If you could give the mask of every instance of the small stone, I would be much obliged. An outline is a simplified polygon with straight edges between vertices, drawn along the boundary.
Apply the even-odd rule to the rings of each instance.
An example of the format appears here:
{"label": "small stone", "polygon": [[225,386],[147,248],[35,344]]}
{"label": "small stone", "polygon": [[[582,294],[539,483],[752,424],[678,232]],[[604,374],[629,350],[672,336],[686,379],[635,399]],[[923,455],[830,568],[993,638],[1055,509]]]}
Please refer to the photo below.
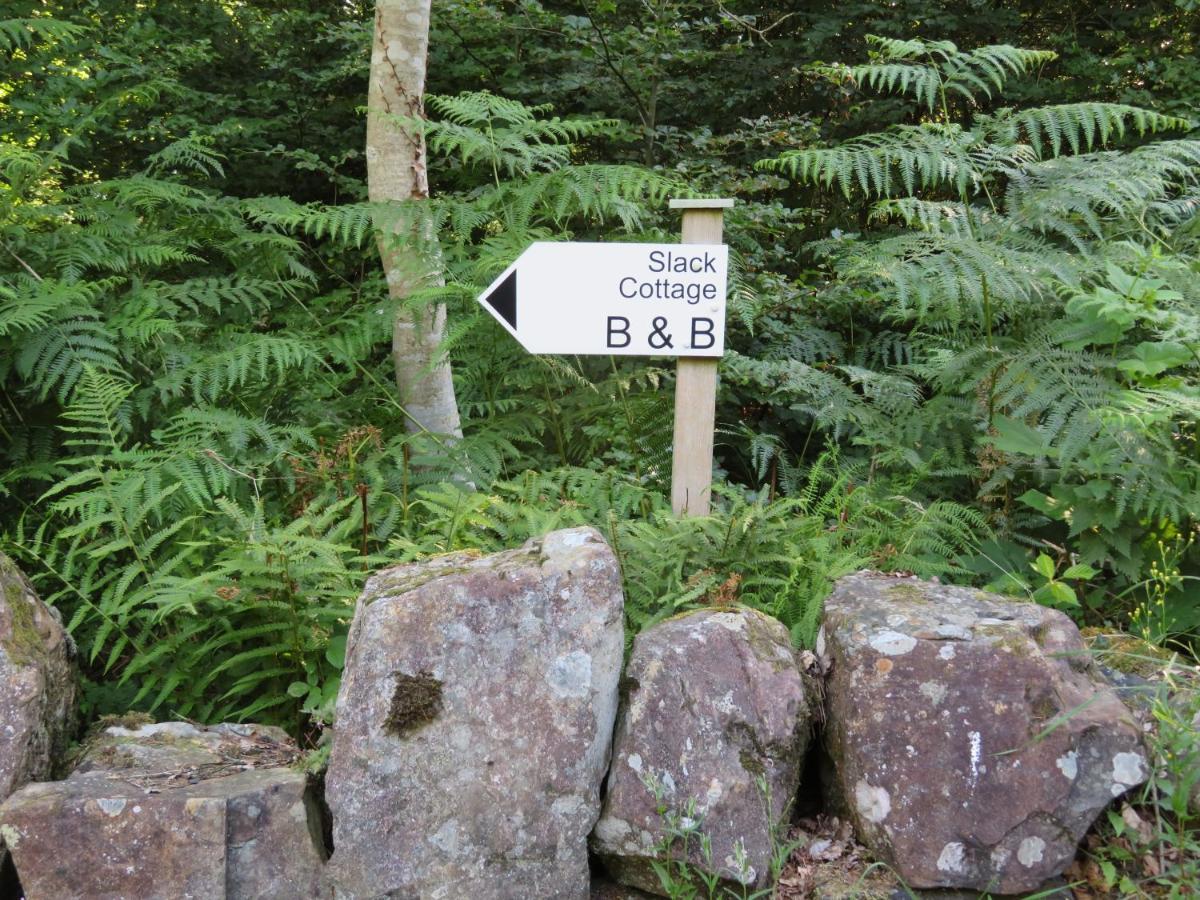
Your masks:
{"label": "small stone", "polygon": [[[201,728],[182,722],[135,728],[112,727],[89,742],[84,758],[66,781],[28,784],[0,807],[0,832],[19,838],[10,845],[17,872],[27,896],[37,898],[100,897],[159,898],[209,897],[239,900],[294,897],[321,898],[329,896],[321,875],[325,855],[321,818],[304,773],[287,766],[300,754],[294,743],[276,729],[253,726]],[[271,758],[275,764],[229,775],[220,774],[250,753]],[[171,777],[200,766],[200,771],[185,779]]]}
{"label": "small stone", "polygon": [[[701,834],[711,843],[711,869],[738,894],[762,884],[769,873],[775,828],[782,824],[797,787],[811,728],[810,713],[804,682],[786,629],[779,622],[751,609],[726,611],[702,610],[678,616],[643,631],[636,639],[624,681],[631,687],[620,712],[604,810],[592,838],[592,850],[617,881],[655,894],[664,890],[652,864],[669,838],[667,817],[686,818],[698,833],[689,843],[687,863],[702,868]],[[739,854],[744,854],[745,867],[735,864]],[[678,843],[671,852],[683,856]]]}

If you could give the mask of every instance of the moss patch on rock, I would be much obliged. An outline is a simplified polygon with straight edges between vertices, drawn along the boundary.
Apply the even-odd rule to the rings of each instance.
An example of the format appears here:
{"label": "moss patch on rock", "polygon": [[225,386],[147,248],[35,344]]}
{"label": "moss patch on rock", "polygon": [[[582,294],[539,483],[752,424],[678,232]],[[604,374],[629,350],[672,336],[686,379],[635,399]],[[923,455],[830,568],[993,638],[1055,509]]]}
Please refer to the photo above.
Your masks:
{"label": "moss patch on rock", "polygon": [[770,665],[776,672],[796,666],[789,639],[779,623],[765,615],[752,610],[747,610],[746,620],[747,624],[747,635],[752,651],[758,659]]}
{"label": "moss patch on rock", "polygon": [[746,748],[741,748],[739,752],[739,761],[743,769],[751,775],[757,778],[764,776],[766,771],[763,761],[757,754]]}
{"label": "moss patch on rock", "polygon": [[397,737],[405,737],[419,730],[436,719],[442,710],[442,682],[426,671],[414,676],[402,673],[395,673],[396,682],[389,711],[384,726],[387,733]]}
{"label": "moss patch on rock", "polygon": [[981,623],[974,627],[976,636],[985,639],[995,647],[1012,653],[1014,657],[1023,658],[1032,658],[1038,653],[1038,642],[1034,636],[1025,634],[1008,623],[1002,624],[995,624]]}
{"label": "moss patch on rock", "polygon": [[12,663],[23,666],[34,664],[45,654],[42,638],[37,629],[35,619],[34,600],[29,596],[23,576],[7,556],[0,554],[0,583],[3,587],[5,604],[9,611],[10,627],[8,635],[0,635],[0,642]]}
{"label": "moss patch on rock", "polygon": [[887,587],[886,592],[890,598],[900,601],[915,602],[930,602],[930,598],[926,594],[920,587],[910,583],[901,581]]}
{"label": "moss patch on rock", "polygon": [[1171,652],[1130,634],[1116,633],[1095,628],[1083,629],[1082,634],[1089,649],[1104,664],[1122,673],[1148,678],[1158,675],[1174,656]]}
{"label": "moss patch on rock", "polygon": [[[446,565],[435,568],[422,568],[414,564],[383,572],[376,576],[369,585],[362,599],[366,605],[381,599],[392,598],[411,592],[432,581],[464,574],[473,570],[469,565]],[[465,564],[471,558],[466,551],[453,556],[463,555]]]}

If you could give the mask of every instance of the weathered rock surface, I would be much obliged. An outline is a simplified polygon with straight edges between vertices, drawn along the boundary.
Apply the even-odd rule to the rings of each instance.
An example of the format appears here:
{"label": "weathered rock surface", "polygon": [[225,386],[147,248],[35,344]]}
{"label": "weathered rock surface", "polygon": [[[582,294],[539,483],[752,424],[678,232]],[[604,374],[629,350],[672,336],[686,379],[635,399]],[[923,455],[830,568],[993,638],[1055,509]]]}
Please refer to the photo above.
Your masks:
{"label": "weathered rock surface", "polygon": [[[690,840],[686,859],[690,864],[719,873],[726,881],[760,887],[769,875],[773,830],[783,823],[798,786],[804,754],[810,737],[809,703],[787,631],[778,621],[750,609],[699,611],[668,620],[642,632],[636,639],[624,682],[628,690],[619,718],[604,810],[593,835],[592,848],[616,880],[655,893],[663,889],[649,862],[669,843],[668,824],[658,808],[694,821],[711,842],[711,857],[706,860],[697,835]],[[685,856],[678,842],[671,850],[676,859]]]}
{"label": "weathered rock surface", "polygon": [[826,604],[824,638],[833,669],[827,685],[827,745],[860,838],[914,887],[958,887],[1003,894],[1030,891],[1063,871],[1088,827],[1113,798],[1145,780],[1148,765],[1138,730],[1128,710],[1096,671],[1074,624],[1060,612],[975,591],[908,579],[862,573],[842,579]]}
{"label": "weathered rock surface", "polygon": [[105,898],[266,900],[328,896],[322,887],[323,848],[320,819],[303,772],[285,766],[299,756],[295,746],[280,729],[227,724],[203,729],[184,723],[164,723],[136,728],[109,727],[89,746],[79,766],[66,781],[29,784],[0,806],[0,829],[7,838],[25,894],[31,898]]}
{"label": "weathered rock surface", "polygon": [[[68,741],[74,722],[76,685],[71,641],[54,611],[38,598],[27,580],[6,555],[0,553],[0,802],[25,783],[49,777],[53,766]],[[5,854],[5,841],[0,834],[0,867]]]}
{"label": "weathered rock surface", "polygon": [[617,560],[596,530],[581,528],[554,532],[517,550],[481,558],[465,552],[381,571],[368,581],[355,613],[337,708],[338,724],[326,781],[334,838],[331,872],[338,897],[517,898],[587,898],[589,886],[586,840],[599,812],[599,788],[607,766],[623,651],[623,600]]}

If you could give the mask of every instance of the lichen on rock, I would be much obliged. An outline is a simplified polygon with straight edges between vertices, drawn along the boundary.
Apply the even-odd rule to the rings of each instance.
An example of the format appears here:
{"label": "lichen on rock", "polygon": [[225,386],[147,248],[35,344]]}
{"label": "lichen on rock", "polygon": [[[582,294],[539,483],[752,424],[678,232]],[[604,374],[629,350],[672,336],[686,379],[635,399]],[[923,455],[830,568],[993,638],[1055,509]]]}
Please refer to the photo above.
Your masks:
{"label": "lichen on rock", "polygon": [[[663,890],[654,866],[671,837],[668,817],[693,819],[708,842],[710,856],[705,855],[697,838],[685,853],[677,843],[667,851],[696,870],[708,870],[739,892],[766,883],[776,829],[784,822],[798,784],[812,725],[808,694],[786,628],[768,616],[748,608],[726,607],[680,614],[647,629],[636,637],[625,679],[630,688],[622,700],[604,810],[591,839],[594,852],[617,881],[656,894]],[[744,867],[735,861],[744,853]]]}
{"label": "lichen on rock", "polygon": [[616,557],[594,528],[556,531],[517,549],[489,556],[454,554],[379,572],[368,580],[355,611],[337,709],[337,727],[325,784],[333,825],[332,881],[342,899],[395,896],[586,898],[588,885],[587,837],[598,815],[600,785],[607,767],[624,645],[621,579]]}
{"label": "lichen on rock", "polygon": [[1144,780],[1147,760],[1139,731],[1128,710],[1095,670],[1075,624],[1058,611],[981,592],[908,578],[862,573],[840,580],[825,608],[824,630],[832,669],[827,685],[826,747],[835,764],[834,794],[844,796],[861,841],[915,888],[949,887],[1010,894],[1034,889],[1066,868],[1084,834],[1111,799]]}
{"label": "lichen on rock", "polygon": [[[50,777],[63,755],[74,730],[77,688],[74,661],[74,646],[54,610],[41,601],[26,578],[8,557],[0,552],[0,802],[25,783]],[[6,840],[0,836],[0,863],[4,858]]]}

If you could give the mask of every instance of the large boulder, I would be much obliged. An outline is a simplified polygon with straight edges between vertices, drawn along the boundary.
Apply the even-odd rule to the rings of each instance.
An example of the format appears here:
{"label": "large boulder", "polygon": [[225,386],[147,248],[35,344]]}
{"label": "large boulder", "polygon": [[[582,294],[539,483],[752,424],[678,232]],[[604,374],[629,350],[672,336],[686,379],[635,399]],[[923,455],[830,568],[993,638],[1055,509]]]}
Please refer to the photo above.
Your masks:
{"label": "large boulder", "polygon": [[[0,802],[27,782],[48,778],[69,739],[74,722],[76,689],[72,644],[55,612],[38,598],[29,583],[8,557],[0,552]],[[5,839],[0,832],[0,869],[5,855]]]}
{"label": "large boulder", "polygon": [[201,728],[183,722],[133,727],[111,726],[90,743],[78,767],[66,781],[29,784],[0,806],[0,828],[8,841],[22,886],[30,898],[212,898],[264,900],[327,896],[322,879],[324,852],[321,818],[303,772],[289,766],[299,757],[296,745],[280,730],[261,726],[229,725]]}
{"label": "large boulder", "polygon": [[1061,612],[976,591],[905,578],[862,573],[840,580],[826,605],[823,638],[832,669],[827,685],[827,747],[833,759],[837,784],[863,841],[913,887],[953,887],[1000,893],[1030,891],[1063,871],[1075,854],[1078,841],[1110,801],[1147,777],[1147,757],[1131,714],[1096,670],[1075,625]]}
{"label": "large boulder", "polygon": [[553,532],[516,550],[485,557],[463,552],[381,571],[369,580],[355,610],[337,709],[337,727],[325,784],[333,823],[332,877],[339,897],[587,898],[589,879],[586,839],[599,813],[599,789],[607,766],[623,651],[623,599],[618,561],[595,529],[579,528]]}
{"label": "large boulder", "polygon": [[[779,622],[751,609],[702,610],[668,620],[642,632],[636,639],[624,682],[626,692],[618,724],[604,810],[593,835],[592,848],[617,881],[656,893],[664,889],[651,863],[669,854],[686,866],[705,870],[740,888],[759,888],[768,880],[771,857],[795,795],[811,730],[809,701],[787,630]],[[692,832],[684,847],[680,832]]]}

